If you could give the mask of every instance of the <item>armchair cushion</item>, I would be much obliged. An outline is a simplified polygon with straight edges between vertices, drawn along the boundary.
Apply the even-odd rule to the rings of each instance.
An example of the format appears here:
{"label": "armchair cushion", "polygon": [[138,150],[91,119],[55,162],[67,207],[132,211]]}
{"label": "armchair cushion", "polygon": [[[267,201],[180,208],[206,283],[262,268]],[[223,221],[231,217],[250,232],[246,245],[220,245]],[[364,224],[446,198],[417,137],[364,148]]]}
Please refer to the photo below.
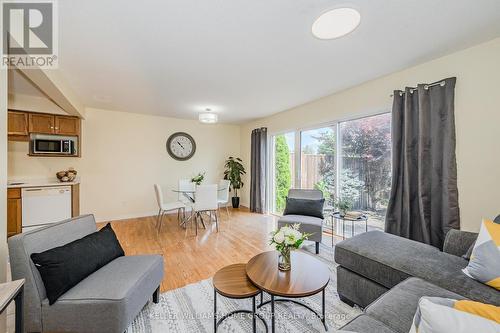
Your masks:
{"label": "armchair cushion", "polygon": [[31,258],[40,274],[46,290],[48,300],[51,305],[62,295],[76,285],[82,280],[116,258],[125,255],[110,224],[107,224],[104,228],[65,245],[53,248],[40,253],[32,253]]}
{"label": "armchair cushion", "polygon": [[324,218],[323,215],[324,198],[316,200],[312,199],[290,198],[289,196],[286,200],[286,206],[283,215],[301,215],[315,217],[322,219]]}

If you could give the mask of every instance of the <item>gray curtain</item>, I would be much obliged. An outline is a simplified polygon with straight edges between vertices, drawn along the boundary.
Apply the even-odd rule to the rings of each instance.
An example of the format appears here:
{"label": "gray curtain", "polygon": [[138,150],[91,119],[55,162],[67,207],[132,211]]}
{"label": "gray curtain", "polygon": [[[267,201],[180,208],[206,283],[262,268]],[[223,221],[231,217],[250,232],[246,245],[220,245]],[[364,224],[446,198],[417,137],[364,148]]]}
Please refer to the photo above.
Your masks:
{"label": "gray curtain", "polygon": [[443,80],[444,84],[431,85],[421,84],[414,88],[406,88],[404,92],[395,90],[392,113],[392,189],[386,217],[386,231],[390,233],[442,248],[444,238],[448,229],[460,229],[455,148],[454,92],[456,77]]}
{"label": "gray curtain", "polygon": [[267,128],[263,127],[262,128],[254,129],[251,135],[251,173],[250,196],[250,211],[260,213],[264,213],[266,210],[266,186],[267,154]]}

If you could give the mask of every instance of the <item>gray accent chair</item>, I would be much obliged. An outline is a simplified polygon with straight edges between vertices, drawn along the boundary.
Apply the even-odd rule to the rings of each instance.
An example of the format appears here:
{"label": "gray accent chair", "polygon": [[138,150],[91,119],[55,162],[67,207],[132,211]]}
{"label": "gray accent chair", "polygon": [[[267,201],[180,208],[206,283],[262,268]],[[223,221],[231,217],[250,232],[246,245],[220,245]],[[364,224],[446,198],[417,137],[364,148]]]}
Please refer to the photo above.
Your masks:
{"label": "gray accent chair", "polygon": [[[343,327],[340,332],[351,331],[362,333],[408,333],[420,298],[424,296],[441,297],[456,299],[467,299],[500,306],[500,292],[465,275],[461,270],[468,265],[468,261],[462,257],[477,238],[477,234],[453,229],[447,233],[442,251],[432,246],[378,231],[370,231],[338,243],[335,248],[335,260],[339,265],[337,269],[337,291],[342,301],[351,305],[357,304],[365,309],[364,313]],[[496,220],[500,220],[500,215]]]}
{"label": "gray accent chair", "polygon": [[153,301],[158,303],[159,286],[163,277],[163,258],[159,255],[144,255],[119,257],[90,275],[59,298],[53,305],[49,305],[44,285],[40,275],[30,258],[31,253],[40,252],[69,243],[96,231],[96,223],[93,215],[82,215],[82,216],[64,221],[36,230],[11,237],[8,241],[12,279],[25,279],[24,294],[24,326],[26,332],[123,332],[153,295]]}
{"label": "gray accent chair", "polygon": [[[307,216],[303,215],[283,215],[278,221],[278,228],[287,225],[291,225],[296,223],[300,223],[300,231],[304,233],[312,233],[308,240],[315,242],[316,248],[316,254],[320,253],[319,252],[319,245],[322,240],[322,231],[323,219],[316,217]],[[307,199],[318,200],[323,199],[323,194],[320,190],[297,189],[290,189],[288,193],[288,198],[303,199]]]}

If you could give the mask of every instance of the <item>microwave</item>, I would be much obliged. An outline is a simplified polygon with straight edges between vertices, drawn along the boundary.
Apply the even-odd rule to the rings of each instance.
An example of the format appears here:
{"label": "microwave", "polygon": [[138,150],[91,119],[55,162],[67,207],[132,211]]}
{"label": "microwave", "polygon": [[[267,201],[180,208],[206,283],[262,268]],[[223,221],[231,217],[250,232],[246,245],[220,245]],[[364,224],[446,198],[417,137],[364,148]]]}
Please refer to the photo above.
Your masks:
{"label": "microwave", "polygon": [[76,138],[70,137],[46,136],[36,136],[31,137],[31,146],[33,154],[57,154],[72,155],[77,156],[76,143]]}

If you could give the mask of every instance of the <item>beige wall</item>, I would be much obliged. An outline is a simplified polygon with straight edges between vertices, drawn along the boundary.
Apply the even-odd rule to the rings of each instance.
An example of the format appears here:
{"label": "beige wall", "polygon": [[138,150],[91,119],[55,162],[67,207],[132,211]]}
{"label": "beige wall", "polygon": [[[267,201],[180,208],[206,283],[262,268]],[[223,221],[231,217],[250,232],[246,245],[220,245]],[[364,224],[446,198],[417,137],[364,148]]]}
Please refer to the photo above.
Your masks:
{"label": "beige wall", "polygon": [[[392,102],[390,95],[393,90],[415,85],[419,83],[430,82],[453,76],[457,76],[455,108],[456,114],[457,151],[458,174],[462,230],[478,231],[482,217],[493,217],[500,212],[499,196],[500,180],[500,141],[499,137],[500,111],[500,97],[498,79],[500,75],[500,38],[489,42],[377,79],[275,115],[246,124],[241,129],[241,151],[243,159],[249,169],[250,151],[250,134],[252,129],[265,125],[271,134],[277,132],[312,126],[326,122],[338,120],[390,110]],[[243,190],[242,203],[249,203],[249,186]]]}
{"label": "beige wall", "polygon": [[[157,213],[157,208],[154,195],[153,184],[158,183],[162,185],[167,199],[176,199],[176,195],[170,190],[176,186],[178,178],[188,178],[201,171],[206,171],[207,182],[214,182],[222,177],[224,160],[230,155],[240,155],[240,127],[232,125],[203,125],[196,121],[93,109],[86,109],[86,119],[82,121],[82,158],[44,158],[28,157],[28,144],[20,142],[8,142],[9,160],[8,170],[10,179],[25,178],[55,177],[55,172],[73,166],[81,176],[81,213],[95,213],[97,220],[106,220],[151,215]],[[173,160],[166,151],[165,146],[168,135],[178,131],[184,131],[192,135],[196,141],[197,149],[193,159],[183,162]]]}

